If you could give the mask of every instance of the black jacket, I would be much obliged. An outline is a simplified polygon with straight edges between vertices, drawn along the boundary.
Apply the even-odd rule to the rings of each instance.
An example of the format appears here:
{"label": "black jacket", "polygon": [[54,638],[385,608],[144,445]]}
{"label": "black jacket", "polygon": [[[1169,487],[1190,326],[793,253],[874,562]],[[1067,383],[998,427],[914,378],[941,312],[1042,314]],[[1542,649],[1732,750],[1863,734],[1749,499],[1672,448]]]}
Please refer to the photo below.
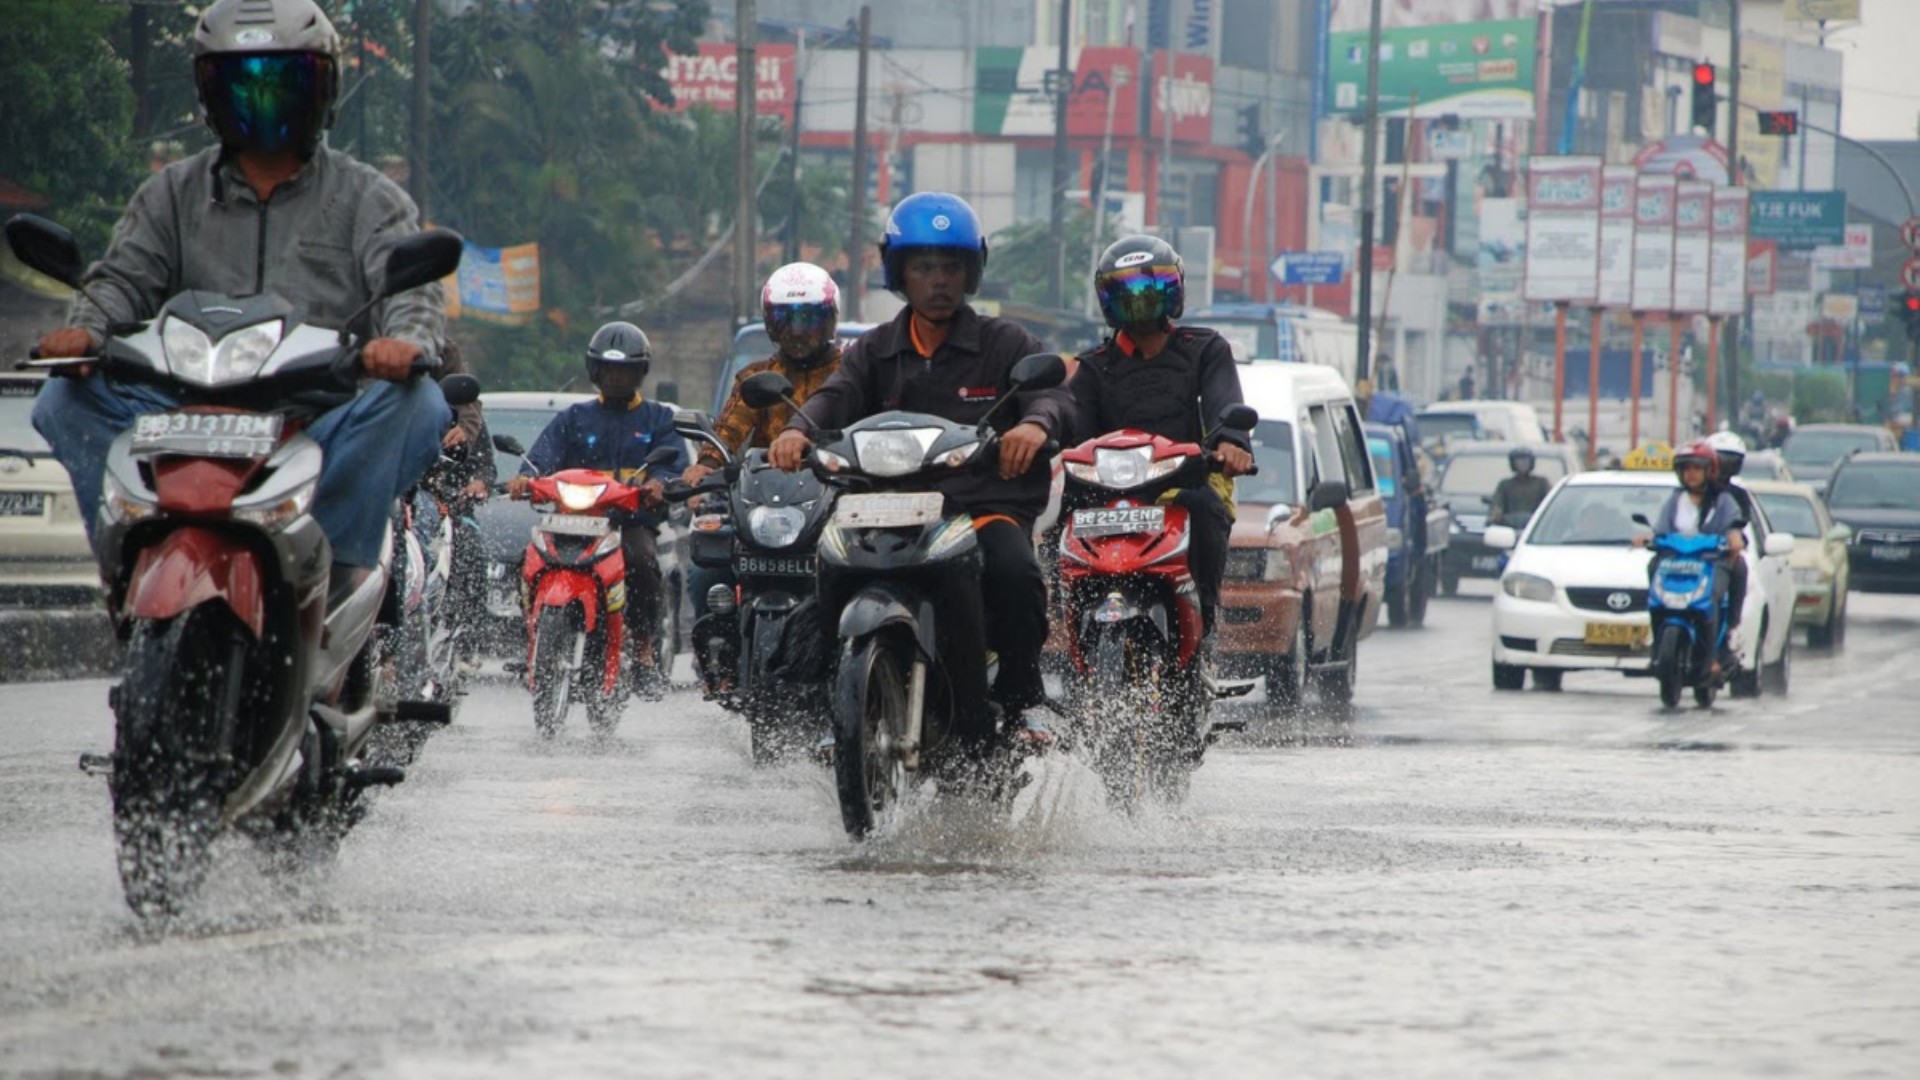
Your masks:
{"label": "black jacket", "polygon": [[[1090,438],[1121,429],[1134,429],[1181,441],[1198,443],[1217,424],[1222,409],[1244,401],[1230,346],[1216,331],[1202,327],[1179,327],[1173,332],[1161,354],[1147,360],[1131,354],[1112,338],[1080,355],[1080,365],[1069,386],[1075,402],[1078,437]],[[1251,450],[1246,434],[1222,428],[1221,438]]]}
{"label": "black jacket", "polygon": [[[838,370],[801,405],[800,416],[786,426],[808,433],[811,427],[842,428],[881,411],[902,410],[932,414],[957,423],[976,424],[1007,391],[1009,370],[1023,356],[1050,351],[1039,339],[1014,322],[980,315],[963,305],[954,317],[945,341],[928,357],[921,357],[912,345],[908,308],[891,321],[867,332],[845,352]],[[967,472],[942,480],[936,487],[961,507],[977,516],[1000,513],[1029,524],[1044,510],[1049,494],[1049,470],[1042,461],[1024,476],[1008,482],[985,470]],[[1070,395],[1062,388],[1025,394],[995,415],[992,426],[1001,433],[1022,422],[1035,422],[1060,441],[1072,435]]]}

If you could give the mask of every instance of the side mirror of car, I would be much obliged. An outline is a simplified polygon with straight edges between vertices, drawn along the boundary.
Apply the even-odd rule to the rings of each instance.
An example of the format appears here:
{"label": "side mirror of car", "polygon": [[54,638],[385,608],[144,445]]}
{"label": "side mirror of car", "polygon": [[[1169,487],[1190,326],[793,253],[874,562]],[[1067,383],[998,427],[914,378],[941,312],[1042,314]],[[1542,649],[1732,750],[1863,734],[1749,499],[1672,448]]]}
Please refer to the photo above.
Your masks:
{"label": "side mirror of car", "polygon": [[1763,555],[1767,557],[1781,557],[1790,556],[1795,549],[1796,543],[1795,537],[1790,534],[1782,532],[1773,532],[1768,535],[1763,546]]}
{"label": "side mirror of car", "polygon": [[78,289],[86,262],[77,241],[70,231],[47,219],[31,214],[18,214],[8,220],[5,226],[6,239],[15,256],[28,267],[71,288]]}
{"label": "side mirror of car", "polygon": [[524,445],[513,436],[504,434],[494,434],[491,441],[497,451],[519,457],[524,457],[526,452]]}
{"label": "side mirror of car", "polygon": [[1251,406],[1244,404],[1234,404],[1223,408],[1218,421],[1219,427],[1242,432],[1250,432],[1257,425],[1259,418],[1257,411]]}
{"label": "side mirror of car", "polygon": [[479,399],[481,392],[481,385],[475,376],[464,373],[456,373],[444,377],[439,383],[444,398],[449,406],[458,407],[473,403]]}
{"label": "side mirror of car", "polygon": [[1843,542],[1851,541],[1853,535],[1853,531],[1850,526],[1843,523],[1835,523],[1826,534],[1826,538]]}
{"label": "side mirror of car", "polygon": [[1488,527],[1483,536],[1483,543],[1490,548],[1502,551],[1510,551],[1516,547],[1518,539],[1518,533],[1513,527],[1502,525],[1493,525]]}
{"label": "side mirror of car", "polygon": [[1313,487],[1310,494],[1309,507],[1314,511],[1330,510],[1338,507],[1349,501],[1350,495],[1348,486],[1345,482],[1337,480],[1322,480]]}
{"label": "side mirror of car", "polygon": [[1291,520],[1295,512],[1295,508],[1287,504],[1277,504],[1269,508],[1266,517],[1266,528],[1270,531],[1279,525]]}
{"label": "side mirror of car", "polygon": [[752,409],[765,409],[780,404],[787,399],[793,388],[789,378],[777,372],[765,371],[750,377],[742,382],[738,389],[743,401]]}
{"label": "side mirror of car", "polygon": [[382,297],[390,297],[447,277],[457,271],[464,249],[464,242],[458,234],[446,229],[428,229],[410,235],[395,245],[388,254]]}
{"label": "side mirror of car", "polygon": [[1059,355],[1050,353],[1036,353],[1024,357],[1015,363],[1009,374],[1010,382],[1016,391],[1029,391],[1050,389],[1065,383],[1067,374],[1065,362]]}

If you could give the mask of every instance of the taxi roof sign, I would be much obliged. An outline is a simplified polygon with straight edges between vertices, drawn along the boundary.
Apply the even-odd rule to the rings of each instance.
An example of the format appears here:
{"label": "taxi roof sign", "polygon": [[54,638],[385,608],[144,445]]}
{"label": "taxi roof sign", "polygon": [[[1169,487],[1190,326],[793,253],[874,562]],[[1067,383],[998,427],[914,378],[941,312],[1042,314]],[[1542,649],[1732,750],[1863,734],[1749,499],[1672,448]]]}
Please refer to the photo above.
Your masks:
{"label": "taxi roof sign", "polygon": [[1623,461],[1623,469],[1630,471],[1666,471],[1672,468],[1673,449],[1668,444],[1658,441],[1650,441],[1629,453]]}

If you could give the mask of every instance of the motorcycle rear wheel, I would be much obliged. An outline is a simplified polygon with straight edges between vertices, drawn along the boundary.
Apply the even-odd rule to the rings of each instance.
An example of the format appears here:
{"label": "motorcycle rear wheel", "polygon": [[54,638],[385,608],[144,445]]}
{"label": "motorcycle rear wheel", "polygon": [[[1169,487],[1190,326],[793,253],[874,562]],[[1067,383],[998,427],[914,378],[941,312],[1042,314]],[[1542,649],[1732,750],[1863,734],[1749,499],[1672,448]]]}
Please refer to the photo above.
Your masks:
{"label": "motorcycle rear wheel", "polygon": [[1661,628],[1655,645],[1653,667],[1659,685],[1660,697],[1664,707],[1673,708],[1679,706],[1683,688],[1688,646],[1683,633],[1678,626],[1668,625]]}
{"label": "motorcycle rear wheel", "polygon": [[898,800],[907,784],[903,765],[893,749],[904,737],[907,726],[907,682],[901,656],[884,633],[848,646],[841,659],[836,682],[834,770],[843,824],[850,837],[857,840],[870,836],[886,813]]}

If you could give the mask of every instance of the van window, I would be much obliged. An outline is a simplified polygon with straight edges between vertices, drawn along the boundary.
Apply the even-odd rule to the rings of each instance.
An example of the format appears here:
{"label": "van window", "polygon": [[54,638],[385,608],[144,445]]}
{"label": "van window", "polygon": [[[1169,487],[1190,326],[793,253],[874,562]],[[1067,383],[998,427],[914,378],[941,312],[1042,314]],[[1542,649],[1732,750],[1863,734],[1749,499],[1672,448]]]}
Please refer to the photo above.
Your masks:
{"label": "van window", "polygon": [[1300,501],[1295,486],[1295,472],[1296,462],[1293,425],[1282,421],[1260,420],[1250,434],[1252,453],[1260,472],[1235,479],[1235,496],[1237,501],[1254,504],[1293,505]]}
{"label": "van window", "polygon": [[1327,410],[1333,421],[1337,447],[1350,490],[1355,494],[1372,491],[1374,487],[1373,472],[1365,443],[1363,430],[1351,403],[1342,402],[1332,405]]}
{"label": "van window", "polygon": [[1308,419],[1312,432],[1320,480],[1346,482],[1348,478],[1340,449],[1339,441],[1329,408],[1324,405],[1313,405],[1308,410]]}
{"label": "van window", "polygon": [[1382,495],[1390,499],[1396,495],[1395,469],[1393,460],[1394,450],[1388,439],[1370,436],[1367,443]]}

